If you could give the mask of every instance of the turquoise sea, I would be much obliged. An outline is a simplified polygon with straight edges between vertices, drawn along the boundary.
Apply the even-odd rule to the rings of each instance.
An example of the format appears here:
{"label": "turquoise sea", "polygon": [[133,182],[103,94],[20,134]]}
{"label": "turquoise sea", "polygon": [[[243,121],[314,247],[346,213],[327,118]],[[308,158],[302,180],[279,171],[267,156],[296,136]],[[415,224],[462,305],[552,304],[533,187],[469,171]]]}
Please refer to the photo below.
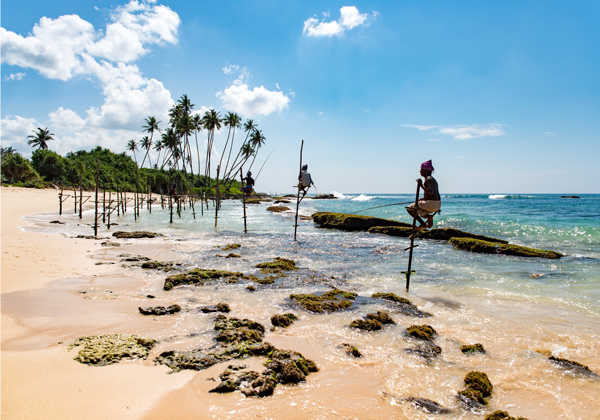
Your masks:
{"label": "turquoise sea", "polygon": [[[565,256],[558,260],[477,254],[454,249],[448,242],[416,239],[410,292],[406,294],[403,270],[407,269],[409,239],[359,232],[344,232],[319,228],[307,217],[299,221],[297,241],[293,241],[295,199],[290,197],[289,211],[277,214],[266,210],[273,202],[247,205],[247,235],[243,231],[243,210],[240,200],[224,200],[216,228],[212,203],[194,218],[188,208],[170,224],[168,211],[155,204],[151,213],[145,208],[136,222],[131,212],[110,221],[118,223],[109,230],[102,226],[99,235],[108,237],[113,230],[148,230],[166,234],[162,240],[140,240],[131,245],[137,254],[181,262],[188,267],[219,268],[251,274],[259,271],[253,266],[276,257],[294,258],[301,271],[251,294],[243,284],[179,288],[168,293],[161,290],[164,274],[144,273],[145,285],[138,293],[151,293],[168,302],[196,304],[226,301],[236,308],[233,315],[253,319],[268,325],[271,314],[293,311],[301,318],[287,330],[267,333],[266,341],[294,346],[317,360],[322,372],[337,372],[332,376],[320,376],[285,395],[258,402],[237,395],[228,400],[211,399],[211,412],[218,418],[242,418],[249,407],[267,417],[282,418],[301,406],[309,418],[435,418],[401,401],[403,397],[414,395],[434,400],[461,413],[451,418],[482,419],[481,413],[461,412],[454,397],[466,372],[476,370],[486,371],[497,388],[489,409],[502,409],[530,419],[600,419],[600,382],[556,369],[546,360],[549,354],[581,362],[600,375],[600,356],[597,343],[600,332],[600,194],[584,194],[572,199],[550,194],[449,194],[442,196],[442,213],[435,217],[435,227],[448,227],[507,240],[511,243],[561,252]],[[291,293],[310,293],[324,291],[333,287],[353,291],[366,298],[377,292],[392,292],[409,299],[434,317],[416,320],[395,312],[392,307],[359,299],[350,311],[321,315],[308,313],[294,306],[288,298]],[[403,206],[414,199],[414,194],[345,194],[333,192],[337,199],[315,200],[308,197],[300,204],[300,215],[308,216],[317,211],[354,213],[411,222]],[[154,338],[166,340],[162,351],[176,345],[179,350],[211,345],[212,337],[197,330],[211,330],[211,322],[185,312],[166,329],[151,331]],[[401,332],[407,325],[428,323],[438,331],[442,356],[432,362],[402,351],[412,343]],[[94,213],[88,209],[80,221],[67,206],[61,225],[47,223],[58,218],[56,213],[26,217],[37,225],[26,230],[74,235],[93,233],[90,224]],[[366,333],[348,328],[350,321],[380,309],[388,310],[398,325],[377,333]],[[461,344],[481,342],[489,352],[484,356],[465,357],[459,350]],[[366,357],[352,361],[338,347],[342,341],[356,345]],[[217,247],[233,243],[243,245],[236,252],[242,258],[225,258]],[[364,400],[348,402],[357,394],[366,395]]]}

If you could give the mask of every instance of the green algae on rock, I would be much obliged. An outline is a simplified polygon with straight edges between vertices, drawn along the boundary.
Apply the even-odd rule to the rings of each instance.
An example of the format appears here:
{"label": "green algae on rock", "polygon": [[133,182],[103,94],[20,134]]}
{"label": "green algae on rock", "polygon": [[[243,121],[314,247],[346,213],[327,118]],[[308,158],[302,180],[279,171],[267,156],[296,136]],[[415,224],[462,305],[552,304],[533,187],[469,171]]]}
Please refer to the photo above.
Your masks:
{"label": "green algae on rock", "polygon": [[528,257],[535,257],[551,259],[558,259],[564,255],[554,251],[531,248],[517,245],[499,243],[470,238],[451,238],[449,241],[455,248],[472,252],[481,253]]}
{"label": "green algae on rock", "polygon": [[107,335],[81,337],[74,341],[69,350],[75,347],[83,346],[74,359],[84,364],[100,366],[104,366],[117,363],[124,359],[145,359],[152,348],[156,345],[156,341],[152,339],[148,339],[134,335],[118,334],[105,334]]}
{"label": "green algae on rock", "polygon": [[226,303],[224,303],[220,302],[213,306],[205,306],[200,308],[200,310],[204,313],[210,313],[219,312],[228,313],[231,311],[230,306]]}
{"label": "green algae on rock", "polygon": [[485,354],[486,352],[483,345],[480,343],[476,343],[474,344],[461,346],[461,352],[466,353],[483,353]]}
{"label": "green algae on rock", "polygon": [[[470,238],[494,242],[508,244],[508,241],[471,233],[452,228],[437,228],[439,229],[421,230],[415,231],[415,237],[419,238],[428,239],[442,240],[446,241],[454,237],[463,238]],[[378,226],[369,229],[368,233],[377,233],[391,236],[408,237],[412,234],[412,226],[408,227],[384,226]]]}
{"label": "green algae on rock", "polygon": [[305,358],[301,353],[290,350],[282,350],[276,349],[268,355],[268,359],[264,364],[266,367],[274,372],[278,383],[286,384],[291,383],[296,383],[304,381],[306,377],[311,373],[319,370],[314,361]]}
{"label": "green algae on rock", "polygon": [[261,273],[265,274],[272,273],[280,273],[284,271],[291,271],[300,269],[296,266],[296,262],[294,260],[278,257],[276,257],[273,261],[269,262],[260,263],[255,266],[256,268],[260,268]]}
{"label": "green algae on rock", "polygon": [[272,395],[277,384],[274,371],[266,370],[260,373],[253,371],[244,371],[240,372],[233,369],[229,366],[223,373],[219,375],[220,383],[208,392],[225,393],[232,392],[239,389],[245,396],[252,397],[264,397]]}
{"label": "green algae on rock", "polygon": [[130,232],[120,231],[115,231],[112,236],[121,239],[131,239],[148,238],[152,238],[164,236],[163,234],[153,232],[141,231],[134,231]]}
{"label": "green algae on rock", "polygon": [[406,332],[408,336],[422,340],[428,341],[432,341],[437,335],[437,333],[434,328],[428,325],[413,325],[407,328]]}
{"label": "green algae on rock", "polygon": [[390,226],[411,227],[411,224],[391,220],[361,215],[353,215],[340,213],[326,212],[317,212],[312,215],[312,220],[323,228],[329,228],[350,231],[366,231],[370,228],[377,226]]}
{"label": "green algae on rock", "polygon": [[292,324],[294,320],[295,321],[299,318],[295,315],[291,313],[286,313],[282,315],[278,314],[271,317],[271,323],[272,325],[277,327],[277,326],[285,328]]}
{"label": "green algae on rock", "polygon": [[229,251],[240,248],[241,246],[241,244],[233,243],[235,244],[229,244],[221,247],[222,250],[225,251]]}
{"label": "green algae on rock", "polygon": [[178,285],[188,285],[195,284],[202,285],[209,281],[223,278],[224,279],[231,283],[235,283],[240,279],[247,278],[242,272],[233,272],[218,270],[196,268],[187,273],[170,276],[165,279],[164,286],[164,290],[169,290]]}
{"label": "green algae on rock", "polygon": [[216,319],[214,329],[220,331],[216,338],[216,341],[222,344],[229,345],[238,344],[243,342],[254,343],[261,342],[264,335],[265,329],[263,325],[257,322],[248,319],[228,318],[223,315],[219,315]]}
{"label": "green algae on rock", "polygon": [[418,308],[407,299],[398,296],[393,293],[375,293],[370,297],[374,298],[386,300],[397,304],[396,309],[400,311],[404,315],[416,317],[428,317],[432,316],[430,313],[419,310]]}
{"label": "green algae on rock", "polygon": [[177,263],[167,262],[151,261],[147,261],[147,262],[142,263],[141,268],[146,269],[156,269],[166,271],[170,271],[177,270],[176,266],[180,266],[182,264]]}
{"label": "green algae on rock", "polygon": [[377,313],[373,313],[367,314],[366,318],[369,320],[375,320],[381,323],[382,324],[396,324],[390,316],[388,312],[384,311],[377,311]]}
{"label": "green algae on rock", "polygon": [[359,329],[367,331],[374,331],[383,329],[382,323],[375,319],[358,319],[354,320],[350,323],[350,327]]}
{"label": "green algae on rock", "polygon": [[578,362],[562,358],[559,358],[554,356],[550,356],[549,359],[552,364],[570,371],[588,376],[598,377],[598,375],[589,369],[589,367]]}
{"label": "green algae on rock", "polygon": [[465,388],[459,392],[458,397],[461,403],[467,408],[477,407],[483,405],[487,405],[487,401],[484,399],[491,395],[493,388],[493,386],[486,373],[476,371],[472,371],[465,376],[464,381]]}
{"label": "green algae on rock", "polygon": [[313,294],[294,294],[290,295],[290,299],[305,309],[315,313],[332,312],[341,310],[350,307],[358,294],[351,292],[347,292],[337,289],[335,289],[319,295]]}
{"label": "green algae on rock", "polygon": [[276,213],[292,210],[288,207],[284,206],[271,206],[266,208],[267,211],[276,212],[278,212]]}
{"label": "green algae on rock", "polygon": [[343,343],[342,342],[341,347],[345,349],[346,353],[350,356],[357,358],[363,357],[362,356],[362,355],[358,348],[355,346],[347,343]]}
{"label": "green algae on rock", "polygon": [[492,413],[486,416],[484,420],[529,420],[523,417],[519,417],[515,418],[515,417],[509,415],[507,411],[497,410]]}
{"label": "green algae on rock", "polygon": [[439,356],[442,352],[441,347],[434,344],[434,343],[428,341],[424,341],[426,342],[419,343],[415,346],[411,348],[406,348],[403,350],[409,353],[415,354],[421,357],[428,359]]}

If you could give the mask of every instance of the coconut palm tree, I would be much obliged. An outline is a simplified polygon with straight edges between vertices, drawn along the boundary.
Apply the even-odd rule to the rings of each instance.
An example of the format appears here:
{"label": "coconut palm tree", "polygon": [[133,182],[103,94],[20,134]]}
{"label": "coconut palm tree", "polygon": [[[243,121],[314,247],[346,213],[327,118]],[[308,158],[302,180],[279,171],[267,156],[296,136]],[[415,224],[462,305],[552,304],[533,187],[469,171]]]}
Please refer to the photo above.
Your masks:
{"label": "coconut palm tree", "polygon": [[[241,118],[237,114],[229,111],[223,121],[224,126],[229,127],[228,135],[227,138],[220,161],[220,166],[222,166],[222,161],[225,154],[230,137],[231,135],[231,143],[227,162],[223,173],[226,174],[229,166],[230,159],[234,141],[235,129],[237,128],[241,128]],[[222,178],[225,179],[225,177]]]}
{"label": "coconut palm tree", "polygon": [[44,129],[38,127],[37,130],[31,130],[35,134],[27,136],[30,140],[26,143],[34,147],[38,147],[38,149],[47,150],[48,148],[47,142],[53,139],[54,134],[49,132],[48,126]]}
{"label": "coconut palm tree", "polygon": [[[155,117],[153,116],[149,116],[149,117],[145,119],[145,121],[146,125],[142,126],[143,130],[143,132],[146,132],[150,134],[150,145],[145,149],[147,150],[146,155],[147,157],[151,145],[152,145],[153,139],[153,135],[155,131],[159,132],[162,131],[159,127],[159,125],[161,121],[157,121]],[[144,161],[145,159],[146,157],[144,157]],[[150,162],[150,166],[152,166],[151,164]],[[143,162],[142,165],[143,167]]]}
{"label": "coconut palm tree", "polygon": [[256,158],[259,150],[262,145],[264,144],[266,139],[262,133],[262,131],[255,129],[250,139],[250,143],[251,143],[254,150],[254,156],[251,164],[249,170],[253,165]]}
{"label": "coconut palm tree", "polygon": [[210,167],[212,150],[214,139],[214,134],[216,130],[220,130],[222,121],[218,112],[213,109],[208,110],[203,117],[203,127],[208,133],[207,157],[205,167],[206,177],[210,176]]}
{"label": "coconut palm tree", "polygon": [[126,150],[133,152],[134,161],[136,162],[136,167],[137,165],[137,161],[135,153],[135,151],[139,149],[138,148],[136,141],[133,139],[132,139],[127,143]]}
{"label": "coconut palm tree", "polygon": [[[244,130],[247,134],[245,139],[229,171],[226,175],[226,178],[230,178],[232,174],[236,173],[238,168],[242,166],[245,161],[243,155],[242,150],[247,143],[250,135],[253,133],[257,126],[252,119],[248,119],[243,126]],[[241,157],[242,159],[239,163],[238,161]]]}
{"label": "coconut palm tree", "polygon": [[[140,167],[144,167],[143,166],[147,157],[149,157],[149,151],[152,145],[152,141],[148,136],[144,136],[141,141],[140,144],[142,148],[146,150],[146,152],[144,156],[144,158]],[[151,167],[152,166],[151,161],[149,158],[150,166]]]}

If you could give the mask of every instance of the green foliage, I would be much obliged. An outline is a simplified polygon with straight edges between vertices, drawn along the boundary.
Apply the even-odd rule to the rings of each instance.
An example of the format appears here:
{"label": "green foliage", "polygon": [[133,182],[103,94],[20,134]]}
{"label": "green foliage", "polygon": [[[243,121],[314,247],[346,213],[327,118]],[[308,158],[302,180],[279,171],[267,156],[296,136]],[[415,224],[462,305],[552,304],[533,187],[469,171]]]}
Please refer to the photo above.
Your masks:
{"label": "green foliage", "polygon": [[3,182],[7,182],[18,186],[33,187],[41,187],[43,184],[41,177],[39,175],[31,165],[29,161],[20,154],[15,152],[12,148],[2,148],[2,157],[0,167]]}
{"label": "green foliage", "polygon": [[31,160],[34,169],[43,177],[45,181],[51,182],[55,181],[64,183],[69,163],[66,159],[55,152],[47,149],[37,149],[32,154]]}

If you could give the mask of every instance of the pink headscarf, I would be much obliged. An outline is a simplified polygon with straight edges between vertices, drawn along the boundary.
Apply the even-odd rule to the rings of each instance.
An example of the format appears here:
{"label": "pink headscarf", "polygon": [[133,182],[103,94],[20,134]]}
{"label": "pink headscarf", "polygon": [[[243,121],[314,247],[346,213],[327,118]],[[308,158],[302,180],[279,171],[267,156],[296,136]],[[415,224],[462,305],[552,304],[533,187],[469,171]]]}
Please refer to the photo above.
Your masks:
{"label": "pink headscarf", "polygon": [[434,166],[433,168],[432,161],[430,160],[421,164],[421,169],[424,169],[433,172],[434,170]]}

